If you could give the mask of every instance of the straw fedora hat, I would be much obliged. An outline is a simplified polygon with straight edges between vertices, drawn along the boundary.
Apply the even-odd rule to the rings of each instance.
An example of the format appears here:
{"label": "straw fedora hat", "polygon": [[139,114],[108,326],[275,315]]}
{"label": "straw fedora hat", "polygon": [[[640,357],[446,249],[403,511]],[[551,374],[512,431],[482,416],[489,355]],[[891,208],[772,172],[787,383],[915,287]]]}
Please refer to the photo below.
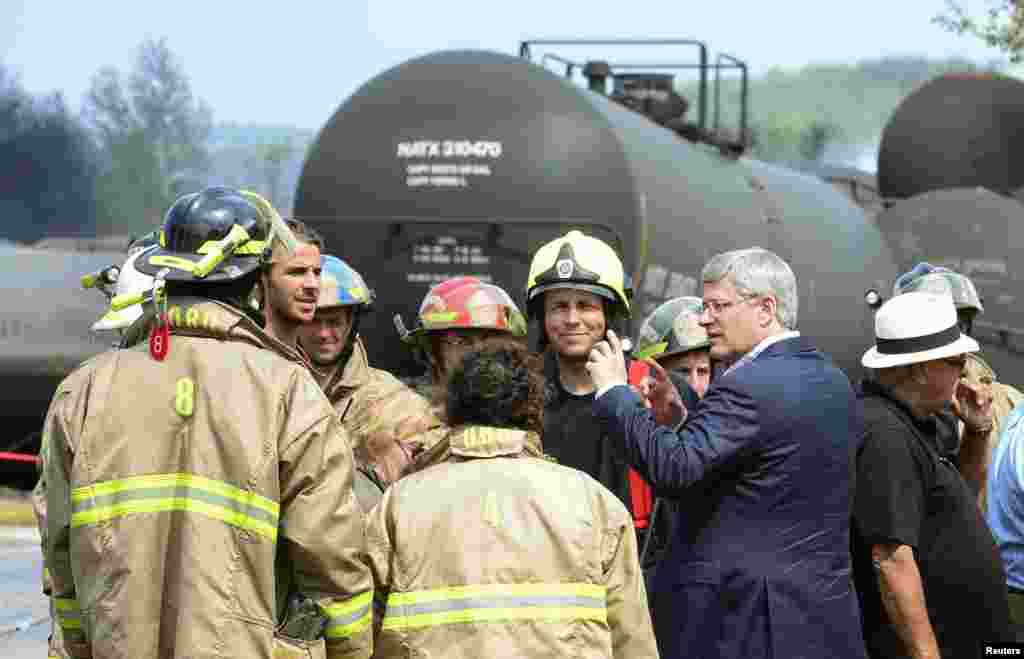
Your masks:
{"label": "straw fedora hat", "polygon": [[957,320],[957,314],[951,296],[922,292],[911,292],[894,297],[881,306],[875,317],[876,344],[862,356],[862,364],[867,368],[880,369],[929,361],[966,353],[978,352],[980,348],[975,340],[961,333]]}

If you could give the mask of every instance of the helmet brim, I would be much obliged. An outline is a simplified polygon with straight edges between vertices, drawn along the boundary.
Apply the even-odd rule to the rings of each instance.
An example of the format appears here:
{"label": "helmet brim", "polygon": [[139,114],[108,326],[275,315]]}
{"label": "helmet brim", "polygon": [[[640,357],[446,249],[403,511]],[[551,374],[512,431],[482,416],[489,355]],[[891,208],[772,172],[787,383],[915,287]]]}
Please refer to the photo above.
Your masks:
{"label": "helmet brim", "polygon": [[710,349],[710,341],[706,341],[695,345],[680,349],[664,352],[653,356],[652,358],[660,364],[662,360],[668,359],[672,357],[704,349]]}
{"label": "helmet brim", "polygon": [[595,294],[614,303],[618,303],[623,305],[628,315],[630,307],[611,290],[605,286],[576,282],[567,281],[565,282],[556,282],[537,285],[532,291],[530,297],[530,301],[538,299],[540,295],[551,290],[563,289],[576,290],[581,290]]}
{"label": "helmet brim", "polygon": [[215,283],[232,281],[240,279],[259,268],[261,264],[261,257],[254,255],[231,255],[220,263],[205,277],[197,278],[184,266],[186,262],[194,264],[202,260],[205,255],[173,252],[161,247],[139,257],[135,262],[135,268],[140,272],[152,276],[163,270],[167,271],[164,277],[165,281],[182,282],[193,282],[197,281]]}

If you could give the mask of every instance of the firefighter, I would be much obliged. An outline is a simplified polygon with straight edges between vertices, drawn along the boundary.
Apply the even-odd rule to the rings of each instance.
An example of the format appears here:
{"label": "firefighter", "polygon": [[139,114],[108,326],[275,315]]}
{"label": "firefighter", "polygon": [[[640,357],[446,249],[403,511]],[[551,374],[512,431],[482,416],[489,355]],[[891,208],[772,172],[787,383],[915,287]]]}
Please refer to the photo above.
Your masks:
{"label": "firefighter", "polygon": [[[994,451],[1009,414],[1024,398],[1024,394],[1012,386],[998,382],[995,372],[979,353],[970,353],[961,376],[959,392],[965,394],[953,402],[953,410],[961,420],[958,445],[948,447],[950,453],[959,453],[959,464],[964,477],[978,495],[979,506],[984,516],[987,510],[987,490],[985,486]],[[931,292],[953,297],[961,332],[972,337],[974,319],[984,312],[982,302],[972,281],[966,276],[946,268],[923,262],[898,278],[894,286],[894,295],[915,291]]]}
{"label": "firefighter", "polygon": [[[154,279],[138,271],[134,265],[142,250],[130,248],[128,257],[121,266],[110,266],[100,271],[84,275],[81,280],[83,288],[100,290],[110,299],[116,296],[129,296],[141,294],[152,289]],[[110,308],[91,327],[91,331],[98,333],[116,332],[119,336],[115,346],[128,347],[138,342],[138,333],[131,331],[143,315],[142,304],[135,304],[121,309]],[[40,447],[40,473],[32,494],[32,502],[41,538],[41,545],[45,548],[47,528],[46,505],[46,480],[42,465],[47,461],[48,448],[45,442]],[[57,618],[48,569],[44,567],[43,576],[43,592],[50,600],[51,628],[48,657],[64,659],[70,655],[64,650],[61,629],[56,623]]]}
{"label": "firefighter", "polygon": [[703,306],[700,298],[685,296],[672,299],[660,305],[645,319],[638,334],[638,345],[634,357],[639,359],[652,358],[664,368],[680,388],[677,377],[682,379],[702,399],[711,380],[713,369],[707,332],[699,323]]}
{"label": "firefighter", "polygon": [[[579,469],[595,478],[615,494],[631,512],[643,548],[652,519],[653,497],[649,487],[626,463],[624,456],[613,450],[592,411],[596,391],[586,367],[589,352],[612,328],[625,337],[623,327],[631,314],[623,264],[611,246],[596,238],[573,230],[539,248],[532,259],[526,288],[528,316],[539,323],[539,349],[545,353],[545,376],[551,393],[545,411],[544,450],[561,464]],[[689,410],[696,405],[696,396],[687,388],[680,391]],[[632,375],[638,371],[630,364],[631,383],[638,386],[642,381]],[[667,537],[658,537],[657,546],[663,549],[667,544]],[[645,563],[645,570],[654,564]]]}
{"label": "firefighter", "polygon": [[629,513],[611,492],[583,472],[526,455],[526,447],[543,429],[545,385],[539,359],[514,337],[490,337],[467,353],[446,381],[446,417],[451,425],[448,459],[392,484],[366,523],[371,568],[380,594],[386,598],[376,640],[378,657],[447,657],[453,659],[488,657],[593,657],[640,659],[658,657]]}
{"label": "firefighter", "polygon": [[[428,365],[430,382],[420,391],[431,400],[436,415],[444,422],[444,401],[447,379],[465,355],[477,348],[487,337],[508,335],[522,337],[526,335],[526,320],[509,295],[500,287],[486,283],[474,277],[464,276],[442,281],[430,289],[420,305],[416,327],[409,332],[397,317],[396,325],[404,343],[412,349],[418,361]],[[446,429],[442,428],[427,433],[427,439],[420,439],[426,449],[406,471],[415,471],[444,460],[448,457],[448,444],[442,440]],[[530,454],[538,457],[544,455],[539,442],[534,442],[532,437],[527,449]]]}
{"label": "firefighter", "polygon": [[130,348],[103,353],[77,369],[58,386],[44,425],[47,526],[45,554],[66,652],[73,657],[248,657],[369,657],[372,584],[366,563],[362,514],[352,492],[353,460],[346,433],[297,352],[264,332],[243,310],[270,254],[287,254],[297,243],[282,221],[231,188],[211,188],[178,198],[166,214],[158,246],[135,262],[140,271],[155,278],[142,320],[149,327],[148,340]]}
{"label": "firefighter", "polygon": [[379,499],[386,486],[397,479],[410,462],[417,448],[410,440],[440,426],[440,422],[432,412],[428,401],[387,372],[370,366],[362,337],[359,333],[360,318],[372,308],[373,294],[361,275],[342,260],[325,254],[322,258],[320,289],[316,312],[312,322],[302,326],[299,331],[299,343],[314,363],[316,379],[340,416],[352,442],[357,464],[355,491],[364,510],[369,510]]}
{"label": "firefighter", "polygon": [[[314,230],[298,220],[290,219],[285,222],[299,243],[291,254],[282,252],[279,247],[262,266],[258,284],[254,296],[258,307],[263,314],[265,332],[290,347],[296,348],[300,328],[312,321],[316,311],[320,287],[321,267],[321,253],[324,248],[324,241]],[[247,197],[255,203],[269,205],[264,199],[253,193],[246,192]]]}

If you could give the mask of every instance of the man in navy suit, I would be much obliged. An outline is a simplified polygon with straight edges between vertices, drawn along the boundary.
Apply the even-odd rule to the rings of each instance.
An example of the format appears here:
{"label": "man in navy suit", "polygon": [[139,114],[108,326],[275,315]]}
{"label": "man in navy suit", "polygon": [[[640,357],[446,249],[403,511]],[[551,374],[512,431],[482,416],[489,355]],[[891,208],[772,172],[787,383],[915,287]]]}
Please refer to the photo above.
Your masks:
{"label": "man in navy suit", "polygon": [[592,349],[587,366],[598,392],[593,410],[618,448],[658,493],[676,500],[679,518],[667,556],[656,575],[653,597],[656,635],[663,658],[865,658],[857,599],[853,586],[849,542],[855,452],[863,434],[863,418],[850,382],[828,357],[807,344],[796,331],[797,287],[791,268],[777,255],[757,247],[716,255],[704,266],[702,323],[710,339],[712,357],[728,365],[676,431],[674,424],[687,412],[659,367],[655,384],[645,391],[653,410],[626,384],[620,342],[613,333]]}

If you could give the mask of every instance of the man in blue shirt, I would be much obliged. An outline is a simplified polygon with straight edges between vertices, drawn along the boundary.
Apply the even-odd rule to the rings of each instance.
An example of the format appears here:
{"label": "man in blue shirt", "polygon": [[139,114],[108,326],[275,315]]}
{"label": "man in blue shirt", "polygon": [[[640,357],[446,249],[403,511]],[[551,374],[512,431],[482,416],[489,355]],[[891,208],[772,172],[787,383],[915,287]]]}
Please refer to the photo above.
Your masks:
{"label": "man in blue shirt", "polygon": [[1020,505],[1024,494],[1024,411],[1019,406],[1005,419],[1006,426],[993,454],[987,484],[988,507],[987,512],[987,522],[996,540],[1002,562],[1005,569],[1011,620],[1019,630],[1024,630],[1024,508]]}

